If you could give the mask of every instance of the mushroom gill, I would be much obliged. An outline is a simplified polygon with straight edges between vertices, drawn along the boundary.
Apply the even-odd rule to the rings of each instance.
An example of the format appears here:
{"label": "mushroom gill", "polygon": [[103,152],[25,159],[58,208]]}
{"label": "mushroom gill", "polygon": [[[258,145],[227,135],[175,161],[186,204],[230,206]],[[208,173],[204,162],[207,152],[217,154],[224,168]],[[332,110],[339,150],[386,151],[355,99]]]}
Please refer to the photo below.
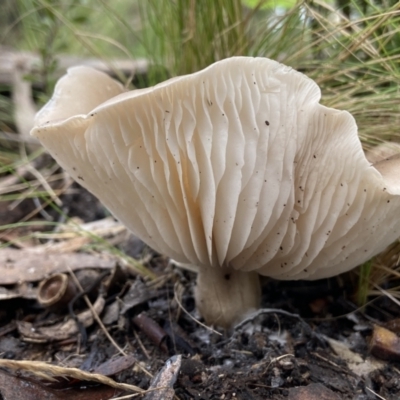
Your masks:
{"label": "mushroom gill", "polygon": [[57,84],[53,98],[38,115],[32,133],[71,176],[97,196],[114,215],[139,237],[156,250],[180,262],[196,265],[199,272],[196,299],[199,308],[208,323],[229,327],[251,309],[258,307],[260,299],[258,274],[281,279],[315,279],[332,276],[353,268],[381,251],[399,236],[399,226],[394,215],[400,209],[399,160],[393,160],[376,168],[367,161],[362,149],[354,119],[348,112],[328,108],[319,104],[321,93],[315,82],[291,68],[265,58],[234,57],[216,63],[197,73],[172,79],[152,88],[128,92],[106,75],[85,67],[73,68]]}

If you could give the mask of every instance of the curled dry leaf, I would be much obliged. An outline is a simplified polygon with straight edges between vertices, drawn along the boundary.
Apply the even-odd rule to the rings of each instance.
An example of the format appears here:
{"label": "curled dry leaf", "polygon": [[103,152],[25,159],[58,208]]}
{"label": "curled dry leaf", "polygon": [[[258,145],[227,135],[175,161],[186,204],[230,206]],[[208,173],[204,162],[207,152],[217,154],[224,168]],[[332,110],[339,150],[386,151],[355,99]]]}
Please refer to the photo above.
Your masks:
{"label": "curled dry leaf", "polygon": [[316,83],[302,74],[277,62],[263,58],[235,57],[218,62],[195,74],[174,78],[152,88],[126,92],[120,84],[100,72],[84,67],[72,68],[57,84],[53,98],[37,115],[32,135],[37,138],[72,177],[92,192],[137,236],[156,250],[180,262],[198,265],[196,303],[207,322],[228,327],[260,304],[259,274],[280,279],[320,279],[344,272],[364,262],[382,250],[399,236],[400,227],[395,216],[400,207],[399,158],[370,165],[363,152],[354,119],[349,113],[325,107],[318,103],[322,94]]}
{"label": "curled dry leaf", "polygon": [[50,307],[56,309],[62,309],[68,305],[68,304],[78,292],[77,287],[67,274],[55,274],[45,279],[39,284],[38,293],[38,302],[44,307]]}

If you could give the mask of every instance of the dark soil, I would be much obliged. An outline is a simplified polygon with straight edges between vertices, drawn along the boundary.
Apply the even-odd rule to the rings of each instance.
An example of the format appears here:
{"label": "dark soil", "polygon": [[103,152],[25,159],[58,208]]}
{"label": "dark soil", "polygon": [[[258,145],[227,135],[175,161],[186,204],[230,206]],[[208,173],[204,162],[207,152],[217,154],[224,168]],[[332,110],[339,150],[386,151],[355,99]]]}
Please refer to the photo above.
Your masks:
{"label": "dark soil", "polygon": [[[148,249],[131,236],[119,246],[132,255],[150,254],[147,266],[159,277],[165,276],[165,281],[155,286],[132,274],[125,275],[105,286],[106,274],[97,274],[87,291],[93,303],[100,294],[105,298],[106,306],[100,315],[108,331],[121,348],[135,360],[135,366],[112,374],[115,380],[136,385],[147,390],[152,379],[143,369],[155,376],[171,356],[178,354],[183,356],[180,372],[174,387],[176,396],[180,399],[328,399],[400,399],[400,362],[393,360],[381,361],[381,367],[367,374],[359,375],[349,368],[349,362],[332,350],[327,338],[336,339],[369,363],[377,360],[369,352],[370,339],[375,325],[383,325],[400,317],[400,308],[385,297],[377,299],[361,311],[353,303],[354,275],[348,274],[342,277],[314,282],[278,282],[266,279],[263,283],[263,312],[230,332],[213,333],[197,323],[180,309],[174,297],[179,291],[182,305],[194,317],[199,318],[194,305],[193,292],[195,274],[170,266],[168,260]],[[62,341],[34,343],[21,335],[18,323],[23,320],[36,326],[48,327],[86,309],[85,303],[80,300],[71,309],[44,310],[36,301],[16,298],[0,301],[0,359],[40,360],[67,367],[76,367],[86,371],[94,371],[109,360],[118,358],[117,351],[96,323],[80,329],[80,333]],[[76,186],[73,193],[62,199],[68,216],[77,216],[87,221],[102,218],[108,213],[90,194]],[[90,383],[65,380],[50,389],[64,399],[66,389],[79,388],[81,394],[90,387]],[[14,216],[7,214],[7,222],[18,220],[25,211],[29,212],[33,207],[29,200],[23,202],[25,210],[17,207]],[[104,399],[114,395],[104,391]]]}

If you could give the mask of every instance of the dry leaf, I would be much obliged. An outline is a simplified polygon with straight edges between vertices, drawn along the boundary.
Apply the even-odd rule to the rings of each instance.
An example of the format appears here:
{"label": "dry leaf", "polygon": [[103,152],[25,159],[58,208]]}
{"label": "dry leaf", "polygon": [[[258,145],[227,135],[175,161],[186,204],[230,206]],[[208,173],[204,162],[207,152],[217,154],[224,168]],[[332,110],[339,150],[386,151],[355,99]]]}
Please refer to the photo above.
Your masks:
{"label": "dry leaf", "polygon": [[15,249],[5,248],[0,250],[0,285],[9,285],[24,282],[33,282],[41,280],[45,277],[55,273],[66,272],[70,269],[74,270],[86,268],[93,268],[110,269],[115,267],[116,259],[110,256],[92,255],[81,253],[48,253],[43,250],[39,251],[32,249]]}

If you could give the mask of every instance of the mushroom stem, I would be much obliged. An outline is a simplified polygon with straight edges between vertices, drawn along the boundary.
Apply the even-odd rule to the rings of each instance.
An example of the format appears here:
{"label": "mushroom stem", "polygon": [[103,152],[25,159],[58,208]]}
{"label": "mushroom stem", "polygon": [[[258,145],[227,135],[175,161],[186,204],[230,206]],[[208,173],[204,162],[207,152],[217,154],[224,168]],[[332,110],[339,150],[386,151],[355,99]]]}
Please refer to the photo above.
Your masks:
{"label": "mushroom stem", "polygon": [[225,267],[221,268],[206,267],[202,266],[199,270],[195,292],[195,297],[197,308],[208,325],[217,325],[222,327],[228,329],[238,323],[252,311],[260,307],[261,295],[261,291],[258,272],[244,272]]}

